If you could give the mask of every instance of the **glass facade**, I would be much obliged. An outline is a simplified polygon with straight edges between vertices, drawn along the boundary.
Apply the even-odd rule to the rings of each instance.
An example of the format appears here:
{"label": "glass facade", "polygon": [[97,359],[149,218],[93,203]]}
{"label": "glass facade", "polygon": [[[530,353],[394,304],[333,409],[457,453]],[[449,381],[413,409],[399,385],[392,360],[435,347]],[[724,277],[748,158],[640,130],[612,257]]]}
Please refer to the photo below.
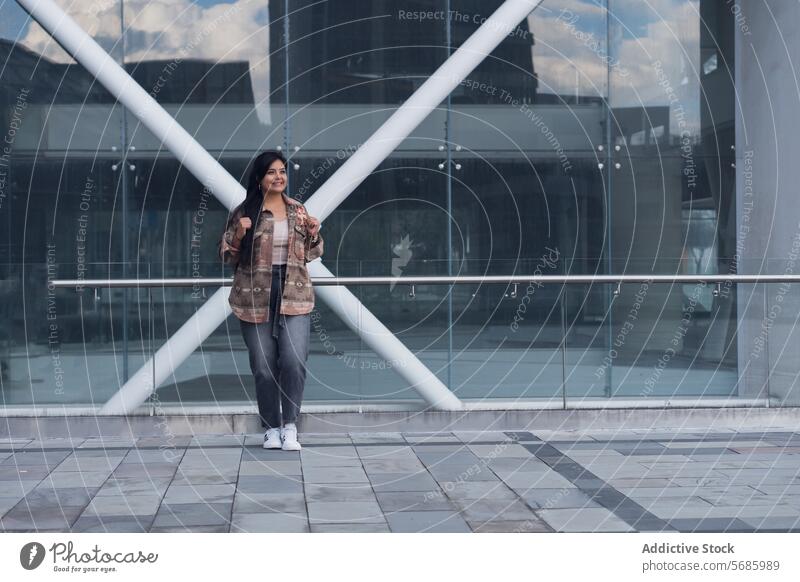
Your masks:
{"label": "glass facade", "polygon": [[[325,264],[336,275],[711,274],[736,272],[736,244],[734,15],[717,0],[675,0],[655,5],[619,0],[546,0],[501,43],[324,222]],[[0,27],[0,101],[5,131],[1,191],[3,324],[0,340],[3,400],[7,406],[98,406],[107,400],[211,295],[213,288],[55,290],[47,282],[61,278],[186,277],[231,275],[215,254],[227,212],[156,138],[17,6],[6,2]],[[243,182],[250,159],[261,150],[280,148],[290,155],[289,194],[306,201],[500,4],[501,0],[436,0],[353,2],[342,0],[242,0],[219,2],[116,0],[85,6],[58,2],[123,68],[235,177]],[[466,285],[424,286],[354,286],[350,290],[461,399],[539,400],[564,404],[676,398],[739,398],[736,293],[701,285],[545,285]],[[422,403],[406,382],[318,299],[305,402]],[[250,405],[255,389],[237,321],[232,316],[181,365],[150,403]]]}

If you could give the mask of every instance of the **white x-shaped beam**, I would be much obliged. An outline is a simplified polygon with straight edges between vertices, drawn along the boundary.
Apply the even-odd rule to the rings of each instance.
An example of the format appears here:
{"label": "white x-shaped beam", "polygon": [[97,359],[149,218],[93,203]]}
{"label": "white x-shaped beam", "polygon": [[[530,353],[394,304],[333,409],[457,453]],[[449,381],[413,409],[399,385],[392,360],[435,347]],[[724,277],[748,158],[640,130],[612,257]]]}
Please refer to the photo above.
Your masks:
{"label": "white x-shaped beam", "polygon": [[[323,221],[452,91],[525,18],[540,4],[542,0],[506,0],[432,75],[316,192],[306,203],[309,213]],[[28,13],[164,144],[189,171],[231,211],[245,198],[245,189],[83,30],[51,0],[16,0]],[[463,403],[346,288],[339,286],[317,286],[316,293],[331,309],[381,357],[397,363],[393,368],[434,408],[440,410],[459,410]],[[227,300],[230,290],[223,286],[212,296],[100,410],[100,414],[128,414],[142,404],[174,371],[232,313]],[[311,277],[334,277],[319,259],[308,264]]]}

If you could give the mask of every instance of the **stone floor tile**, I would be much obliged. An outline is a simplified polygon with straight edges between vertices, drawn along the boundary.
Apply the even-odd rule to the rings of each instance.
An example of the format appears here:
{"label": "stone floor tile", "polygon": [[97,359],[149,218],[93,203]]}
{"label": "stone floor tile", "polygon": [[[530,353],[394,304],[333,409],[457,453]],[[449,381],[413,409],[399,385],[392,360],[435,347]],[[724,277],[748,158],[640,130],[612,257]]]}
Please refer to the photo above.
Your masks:
{"label": "stone floor tile", "polygon": [[502,443],[500,444],[491,444],[487,445],[477,444],[472,444],[468,447],[471,452],[477,456],[484,459],[517,458],[530,459],[533,455],[529,450],[519,444],[509,443]]}
{"label": "stone floor tile", "polygon": [[171,481],[171,477],[153,477],[142,479],[138,479],[134,477],[115,478],[111,477],[96,494],[100,496],[111,495],[117,496],[122,495],[164,494]]}
{"label": "stone floor tile", "polygon": [[390,513],[386,517],[392,532],[471,532],[470,527],[458,513],[445,511],[416,511]]}
{"label": "stone floor tile", "polygon": [[516,472],[546,472],[552,469],[547,464],[535,457],[530,456],[526,458],[516,457],[500,458],[489,460],[486,466],[495,472],[499,477],[501,472],[505,472],[509,474]]}
{"label": "stone floor tile", "polygon": [[519,521],[500,521],[494,520],[486,522],[482,522],[468,521],[468,523],[473,530],[478,533],[545,533],[554,531],[546,523],[538,518]]}
{"label": "stone floor tile", "polygon": [[[352,441],[348,435],[316,433],[302,433],[303,442],[310,445],[318,444],[335,445],[348,445],[352,444]],[[263,434],[259,434],[259,438],[263,441]]]}
{"label": "stone floor tile", "polygon": [[240,476],[237,485],[237,491],[244,493],[273,494],[282,494],[303,493],[303,483],[299,478],[290,476]]}
{"label": "stone floor tile", "polygon": [[230,524],[220,524],[222,525],[208,526],[174,526],[152,527],[148,530],[152,533],[228,533],[230,530]]}
{"label": "stone floor tile", "polygon": [[245,461],[240,464],[238,475],[283,475],[298,476],[302,475],[302,464],[298,461]]}
{"label": "stone floor tile", "polygon": [[185,450],[163,449],[143,449],[135,448],[128,451],[123,460],[124,463],[134,463],[160,465],[166,464],[176,466],[184,456]]}
{"label": "stone floor tile", "polygon": [[386,533],[390,532],[388,525],[385,521],[380,523],[311,523],[310,529],[312,533]]}
{"label": "stone floor tile", "polygon": [[452,499],[515,499],[519,496],[504,484],[499,482],[484,482],[476,481],[474,482],[444,482],[440,483],[441,488],[448,497]]}
{"label": "stone floor tile", "polygon": [[670,526],[678,531],[687,533],[704,532],[747,532],[752,531],[756,528],[748,523],[737,518],[711,518],[701,519],[674,519],[669,521]]}
{"label": "stone floor tile", "polygon": [[304,486],[306,498],[308,502],[324,502],[339,501],[343,502],[354,501],[369,501],[375,499],[375,493],[370,484],[366,483],[358,484],[359,483],[349,484],[345,483],[341,484],[319,484],[305,483]]}
{"label": "stone floor tile", "polygon": [[231,503],[197,504],[186,504],[168,505],[162,503],[153,523],[153,527],[159,527],[215,525],[229,524],[232,507]]}
{"label": "stone floor tile", "polygon": [[583,509],[543,509],[536,512],[550,526],[557,531],[570,532],[621,532],[634,531],[632,527],[605,508],[587,508]]}
{"label": "stone floor tile", "polygon": [[0,481],[0,497],[10,497],[23,496],[34,489],[38,484],[40,480],[6,480],[4,481]]}
{"label": "stone floor tile", "polygon": [[450,452],[429,452],[419,449],[428,448],[433,448],[433,446],[429,447],[419,446],[415,451],[419,460],[429,467],[449,464],[468,465],[481,465],[481,459],[469,451],[461,450]]}
{"label": "stone floor tile", "polygon": [[62,472],[95,472],[112,471],[117,468],[122,460],[122,456],[116,456],[94,455],[90,456],[84,455],[73,455],[67,458],[54,469],[53,473]]}
{"label": "stone floor tile", "polygon": [[549,473],[533,472],[518,472],[503,476],[502,481],[509,487],[516,490],[525,491],[535,488],[564,488],[573,487],[572,482],[554,471],[547,472]]}
{"label": "stone floor tile", "polygon": [[336,522],[357,523],[385,523],[384,514],[376,501],[361,501],[357,502],[308,502],[308,514],[310,523],[332,523]]}
{"label": "stone floor tile", "polygon": [[29,465],[16,467],[12,465],[0,466],[0,483],[8,481],[23,481],[28,480],[39,481],[47,476],[53,468],[41,465]]}
{"label": "stone floor tile", "polygon": [[[155,436],[141,437],[136,439],[135,444],[136,448],[155,447],[161,450],[176,449],[180,450],[185,448],[190,444],[192,437],[188,435],[169,435],[167,439],[162,436]],[[163,449],[163,447],[167,447],[169,449]]]}
{"label": "stone floor tile", "polygon": [[486,467],[481,465],[465,467],[450,465],[440,465],[427,468],[431,475],[439,482],[446,481],[499,481],[500,479],[496,473]]}
{"label": "stone floor tile", "polygon": [[112,472],[108,471],[80,471],[78,472],[52,472],[40,482],[40,486],[47,487],[57,487],[61,488],[68,487],[80,487],[84,488],[91,487],[100,487],[107,481]]}
{"label": "stone floor tile", "polygon": [[97,516],[121,516],[144,515],[155,515],[161,503],[162,499],[161,494],[146,494],[144,495],[106,496],[95,496],[91,501],[86,508],[85,513]]}
{"label": "stone floor tile", "polygon": [[255,460],[262,461],[300,461],[300,452],[294,451],[289,451],[266,449],[260,447],[245,448],[242,454],[241,461],[251,461]]}
{"label": "stone floor tile", "polygon": [[520,501],[512,500],[482,499],[484,500],[459,500],[455,502],[459,507],[460,512],[465,519],[469,522],[508,521],[515,521],[538,520],[538,518],[529,507]]}
{"label": "stone floor tile", "polygon": [[594,501],[584,492],[574,487],[567,487],[558,489],[549,488],[528,490],[522,497],[524,501],[534,509],[551,509],[599,507],[599,505]]}
{"label": "stone floor tile", "polygon": [[237,482],[239,475],[236,471],[230,471],[223,473],[216,473],[210,474],[197,471],[185,472],[178,471],[171,482],[172,485],[189,485],[193,486],[202,485],[213,485],[234,484]]}
{"label": "stone floor tile", "polygon": [[153,519],[153,515],[133,516],[97,516],[83,514],[70,526],[70,531],[74,533],[96,532],[123,533],[146,533]]}
{"label": "stone floor tile", "polygon": [[229,447],[242,446],[244,439],[244,435],[238,434],[229,434],[225,435],[198,435],[193,437],[188,447],[213,447],[217,446],[222,447]]}
{"label": "stone floor tile", "polygon": [[305,498],[303,494],[249,494],[237,492],[234,501],[233,509],[234,513],[304,513],[307,511]]}
{"label": "stone floor tile", "polygon": [[360,459],[363,461],[392,461],[413,460],[420,463],[412,447],[404,444],[390,445],[375,446],[365,445],[357,446],[356,449]]}
{"label": "stone floor tile", "polygon": [[371,433],[373,432],[360,433],[356,432],[349,433],[351,441],[355,444],[391,443],[405,443],[405,438],[401,433],[397,432]]}
{"label": "stone floor tile", "polygon": [[410,474],[400,473],[373,473],[368,476],[375,492],[404,491],[434,491],[438,489],[437,483],[429,474],[423,473]]}
{"label": "stone floor tile", "polygon": [[137,463],[129,463],[123,462],[114,469],[113,473],[114,477],[120,478],[129,477],[140,477],[145,479],[157,477],[172,476],[176,473],[177,465],[159,464],[153,463],[149,464]]}
{"label": "stone floor tile", "polygon": [[775,516],[771,515],[762,517],[740,517],[739,519],[755,529],[761,530],[784,531],[796,531],[800,530],[800,517],[794,516]]}
{"label": "stone floor tile", "polygon": [[51,470],[66,458],[71,455],[71,450],[64,451],[60,450],[30,451],[24,450],[17,452],[0,462],[0,467],[6,468],[9,467],[16,467],[30,465],[38,465],[45,466],[51,469]]}
{"label": "stone floor tile", "polygon": [[306,483],[317,483],[321,484],[342,483],[369,483],[367,475],[360,465],[356,467],[339,467],[327,466],[323,467],[303,465],[303,478]]}
{"label": "stone floor tile", "polygon": [[30,505],[41,506],[41,505],[70,506],[86,506],[99,489],[98,487],[49,487],[45,485],[39,485],[24,497]]}
{"label": "stone floor tile", "polygon": [[424,465],[415,459],[387,460],[363,460],[362,462],[364,469],[368,474],[373,473],[428,473]]}
{"label": "stone floor tile", "polygon": [[445,495],[443,491],[417,491],[407,492],[380,492],[375,494],[382,510],[386,513],[401,511],[455,511],[459,508]]}
{"label": "stone floor tile", "polygon": [[[446,432],[441,433],[419,434],[405,433],[405,441],[410,444],[448,443],[459,443],[466,442],[465,440],[452,433]],[[475,440],[491,440],[489,437],[485,436],[485,433],[469,433],[473,435]]]}
{"label": "stone floor tile", "polygon": [[106,437],[89,437],[84,440],[84,442],[79,445],[78,449],[88,448],[99,449],[107,449],[111,448],[118,449],[122,448],[129,449],[134,447],[136,439],[132,438]]}
{"label": "stone floor tile", "polygon": [[608,480],[608,485],[618,489],[621,488],[664,488],[671,486],[673,484],[670,479],[664,478],[617,478]]}
{"label": "stone floor tile", "polygon": [[231,501],[236,491],[235,485],[231,484],[205,485],[179,485],[171,484],[164,497],[163,502],[171,505],[185,503],[223,503]]}
{"label": "stone floor tile", "polygon": [[348,460],[358,460],[359,457],[356,446],[321,446],[319,447],[304,447],[300,453],[300,457],[304,464],[310,462],[314,463],[335,462],[344,462]]}
{"label": "stone floor tile", "polygon": [[308,519],[306,515],[301,513],[292,514],[288,513],[254,513],[250,514],[234,514],[231,525],[230,532],[237,533],[277,532],[294,533],[304,533],[310,531]]}
{"label": "stone floor tile", "polygon": [[0,520],[0,531],[7,530],[14,530],[26,528],[36,531],[46,529],[55,529],[59,531],[69,531],[70,524],[76,520],[83,510],[83,506],[26,506],[24,502],[21,502],[5,514]]}
{"label": "stone floor tile", "polygon": [[21,495],[16,496],[0,497],[0,517],[16,505],[24,497]]}

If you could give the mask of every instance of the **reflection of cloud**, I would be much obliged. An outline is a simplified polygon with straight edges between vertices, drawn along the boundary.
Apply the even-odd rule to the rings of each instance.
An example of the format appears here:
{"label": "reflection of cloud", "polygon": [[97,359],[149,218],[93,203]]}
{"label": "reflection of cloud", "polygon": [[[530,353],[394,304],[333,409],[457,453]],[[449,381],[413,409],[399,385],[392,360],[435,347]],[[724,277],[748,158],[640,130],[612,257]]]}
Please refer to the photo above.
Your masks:
{"label": "reflection of cloud", "polygon": [[[686,124],[693,132],[700,129],[700,31],[699,0],[614,0],[608,15],[611,41],[607,37],[605,11],[592,0],[562,0],[555,9],[547,10],[539,9],[529,16],[529,24],[534,33],[534,66],[540,81],[540,91],[554,94],[608,97],[611,107],[663,106],[669,103],[670,94],[659,84],[654,62],[660,61],[664,72],[680,102],[672,106],[682,106],[686,113]],[[609,59],[620,68],[611,67],[611,85],[609,89],[607,78]]]}
{"label": "reflection of cloud", "polygon": [[[613,107],[626,107],[644,105],[667,105],[672,91],[678,97],[679,103],[673,103],[671,127],[676,128],[674,110],[682,105],[686,114],[685,124],[690,131],[700,131],[701,74],[700,69],[700,21],[698,0],[649,0],[658,13],[650,12],[651,20],[644,25],[645,33],[642,37],[632,38],[623,32],[617,51],[620,59],[630,71],[630,76],[622,81],[615,79],[610,100]],[[658,68],[653,65],[660,60],[662,72],[669,81],[669,89],[659,85]],[[613,25],[617,27],[628,24],[628,15],[622,7],[619,12],[625,17],[621,24],[614,20]],[[626,0],[623,4],[632,4]]]}
{"label": "reflection of cloud", "polygon": [[541,92],[572,96],[606,96],[606,86],[607,64],[601,59],[607,54],[605,9],[591,0],[562,0],[552,8],[541,6],[528,17],[528,24],[534,35],[534,67],[540,82]]}
{"label": "reflection of cloud", "polygon": [[[267,0],[245,0],[201,6],[186,0],[124,0],[124,11],[126,34],[126,62],[181,59],[202,59],[212,62],[250,61],[250,71],[260,120],[269,124],[269,37]],[[109,53],[116,57],[120,54],[120,29],[119,0],[99,0],[90,3],[76,2],[72,0],[55,0],[67,13]],[[38,24],[32,23],[22,42],[30,48],[57,62],[73,62]]]}

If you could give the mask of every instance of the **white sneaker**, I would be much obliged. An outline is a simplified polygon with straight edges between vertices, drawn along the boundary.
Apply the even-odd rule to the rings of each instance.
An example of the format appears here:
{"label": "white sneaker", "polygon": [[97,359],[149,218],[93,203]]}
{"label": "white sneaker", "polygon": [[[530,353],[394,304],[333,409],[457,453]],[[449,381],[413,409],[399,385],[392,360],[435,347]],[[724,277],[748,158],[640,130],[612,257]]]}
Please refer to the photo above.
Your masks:
{"label": "white sneaker", "polygon": [[297,439],[297,429],[295,423],[287,423],[281,431],[282,445],[282,450],[289,451],[297,451],[301,450],[301,446]]}
{"label": "white sneaker", "polygon": [[280,429],[276,428],[270,428],[265,432],[263,446],[264,449],[279,449],[282,447],[281,438],[281,433]]}

